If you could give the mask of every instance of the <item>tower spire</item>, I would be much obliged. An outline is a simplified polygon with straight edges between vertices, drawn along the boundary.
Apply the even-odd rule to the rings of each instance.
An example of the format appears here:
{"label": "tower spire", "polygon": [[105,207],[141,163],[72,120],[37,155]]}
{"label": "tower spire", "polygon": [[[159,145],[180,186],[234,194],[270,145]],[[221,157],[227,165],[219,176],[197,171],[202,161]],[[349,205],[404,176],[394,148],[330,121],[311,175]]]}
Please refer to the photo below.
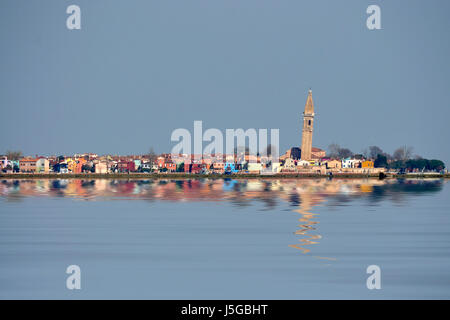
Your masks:
{"label": "tower spire", "polygon": [[312,96],[312,92],[311,87],[308,92],[308,95],[307,100],[305,106],[304,114],[314,114],[314,104]]}

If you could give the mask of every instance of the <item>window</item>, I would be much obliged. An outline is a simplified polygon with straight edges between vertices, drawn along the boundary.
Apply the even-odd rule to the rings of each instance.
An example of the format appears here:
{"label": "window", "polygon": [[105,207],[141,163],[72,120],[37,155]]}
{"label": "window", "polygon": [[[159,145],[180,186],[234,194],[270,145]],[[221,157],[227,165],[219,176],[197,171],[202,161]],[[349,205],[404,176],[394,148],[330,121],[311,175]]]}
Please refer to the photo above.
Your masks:
{"label": "window", "polygon": [[308,120],[308,124],[310,127],[311,124],[311,120]]}

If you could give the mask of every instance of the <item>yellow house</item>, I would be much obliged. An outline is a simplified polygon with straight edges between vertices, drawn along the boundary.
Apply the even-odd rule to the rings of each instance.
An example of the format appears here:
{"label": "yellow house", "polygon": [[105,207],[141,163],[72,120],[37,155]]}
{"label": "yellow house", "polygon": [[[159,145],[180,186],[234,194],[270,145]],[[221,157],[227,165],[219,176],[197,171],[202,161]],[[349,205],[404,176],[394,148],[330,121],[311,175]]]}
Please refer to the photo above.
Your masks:
{"label": "yellow house", "polygon": [[374,162],[370,160],[365,160],[367,161],[363,161],[361,164],[361,168],[374,168]]}
{"label": "yellow house", "polygon": [[327,169],[341,169],[342,167],[342,162],[339,160],[330,160],[326,162]]}
{"label": "yellow house", "polygon": [[76,161],[71,158],[66,158],[67,167],[70,172],[75,172],[76,165]]}

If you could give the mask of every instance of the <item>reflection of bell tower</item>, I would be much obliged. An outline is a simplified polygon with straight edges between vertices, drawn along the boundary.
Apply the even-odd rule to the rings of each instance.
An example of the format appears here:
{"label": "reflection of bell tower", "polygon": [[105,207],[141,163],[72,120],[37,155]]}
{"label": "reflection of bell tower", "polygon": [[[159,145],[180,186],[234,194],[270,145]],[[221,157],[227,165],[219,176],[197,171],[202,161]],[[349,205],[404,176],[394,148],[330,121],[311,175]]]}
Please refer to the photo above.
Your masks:
{"label": "reflection of bell tower", "polygon": [[314,106],[312,96],[312,91],[310,88],[308,95],[303,116],[302,144],[301,147],[301,160],[311,160],[312,140],[313,131],[314,113]]}

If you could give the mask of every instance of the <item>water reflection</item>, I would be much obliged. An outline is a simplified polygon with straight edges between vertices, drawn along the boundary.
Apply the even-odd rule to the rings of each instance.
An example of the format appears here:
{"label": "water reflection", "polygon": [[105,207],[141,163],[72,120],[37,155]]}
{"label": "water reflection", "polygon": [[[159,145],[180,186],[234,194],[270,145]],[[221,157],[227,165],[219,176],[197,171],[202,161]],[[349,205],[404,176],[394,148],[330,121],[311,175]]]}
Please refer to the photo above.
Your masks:
{"label": "water reflection", "polygon": [[[313,210],[318,206],[336,207],[349,205],[352,201],[365,201],[367,206],[375,206],[387,199],[401,206],[409,196],[416,196],[440,191],[446,181],[442,180],[382,180],[370,179],[336,179],[332,180],[320,179],[270,179],[231,180],[233,179],[149,180],[85,180],[81,179],[67,180],[62,179],[56,180],[1,180],[0,185],[0,199],[7,201],[19,201],[28,197],[62,197],[89,201],[122,199],[152,201],[189,202],[216,201],[226,201],[231,203],[237,208],[244,208],[259,203],[264,210],[272,210],[279,206],[287,205],[299,216],[297,228],[294,232],[298,237],[298,243],[289,245],[305,254],[311,252],[311,246],[318,243],[322,237],[318,231],[319,215]],[[334,259],[329,257],[316,257],[323,259]]]}

